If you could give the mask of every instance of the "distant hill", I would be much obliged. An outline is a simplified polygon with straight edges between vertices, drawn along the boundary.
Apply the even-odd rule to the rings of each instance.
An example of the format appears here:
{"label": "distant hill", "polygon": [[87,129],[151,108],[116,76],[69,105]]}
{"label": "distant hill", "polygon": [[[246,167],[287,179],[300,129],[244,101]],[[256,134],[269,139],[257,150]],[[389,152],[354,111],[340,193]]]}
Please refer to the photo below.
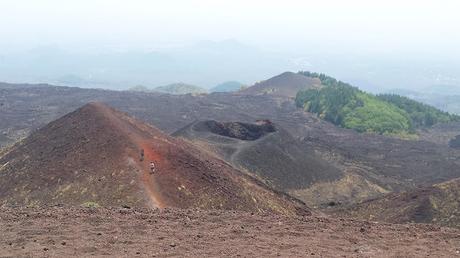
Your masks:
{"label": "distant hill", "polygon": [[233,92],[241,90],[244,86],[242,83],[235,81],[229,81],[222,83],[214,87],[209,90],[211,92]]}
{"label": "distant hill", "polygon": [[[273,192],[261,183],[233,168],[226,163],[181,140],[170,137],[155,128],[100,103],[90,103],[42,128],[0,155],[0,204],[37,206],[58,204],[71,205],[129,206],[140,207],[167,207],[213,209],[233,209],[249,211],[268,211],[286,215],[301,214],[310,214],[306,207],[299,201],[285,195]],[[153,160],[156,170],[151,174],[150,164]]]}
{"label": "distant hill", "polygon": [[41,88],[54,87],[58,87],[53,85],[47,84],[42,84],[44,83],[38,84],[15,84],[0,82],[0,89],[18,89],[37,88]]}
{"label": "distant hill", "polygon": [[170,94],[174,95],[193,94],[200,94],[207,93],[207,90],[198,86],[182,83],[173,83],[175,84],[171,84],[164,86],[160,86],[152,89],[152,91],[157,92]]}
{"label": "distant hill", "polygon": [[259,82],[241,91],[242,94],[261,95],[269,95],[282,97],[295,98],[298,91],[305,90],[315,88],[319,88],[321,85],[321,81],[316,78],[312,78],[305,76],[301,74],[289,72],[286,72],[279,75],[264,81]]}
{"label": "distant hill", "polygon": [[392,193],[380,198],[363,202],[346,210],[339,211],[338,213],[349,215],[362,219],[383,221],[393,223],[433,223],[448,226],[460,227],[460,193],[460,179],[454,179],[449,181],[431,186],[401,193]]}
{"label": "distant hill", "polygon": [[152,92],[153,90],[148,88],[148,87],[141,85],[138,85],[134,86],[128,89],[128,91],[141,92]]}
{"label": "distant hill", "polygon": [[244,85],[239,82],[235,81],[229,81],[220,84],[210,89],[209,91],[205,89],[198,86],[182,83],[177,83],[171,84],[164,86],[160,86],[152,89],[142,85],[137,85],[128,89],[128,91],[149,92],[158,92],[171,94],[175,95],[192,94],[200,94],[210,92],[232,92],[239,91]]}
{"label": "distant hill", "polygon": [[319,117],[342,127],[353,129],[359,132],[367,132],[383,134],[391,134],[406,137],[415,133],[415,128],[431,126],[438,123],[443,123],[456,121],[460,121],[460,117],[452,115],[425,104],[398,95],[390,94],[376,96],[362,91],[357,88],[326,75],[308,72],[299,72],[303,75],[319,79],[324,87],[317,89],[311,89],[299,91],[296,97],[296,102],[297,106],[302,107],[307,111],[318,114]]}

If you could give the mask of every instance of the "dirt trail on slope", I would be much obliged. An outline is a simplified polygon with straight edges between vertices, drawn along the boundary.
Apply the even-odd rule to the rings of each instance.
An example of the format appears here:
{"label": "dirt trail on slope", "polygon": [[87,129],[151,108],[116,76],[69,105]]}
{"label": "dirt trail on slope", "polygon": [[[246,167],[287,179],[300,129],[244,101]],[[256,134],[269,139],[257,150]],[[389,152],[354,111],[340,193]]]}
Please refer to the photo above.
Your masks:
{"label": "dirt trail on slope", "polygon": [[161,167],[163,160],[160,155],[155,153],[153,143],[149,142],[153,140],[153,135],[143,135],[144,132],[139,132],[138,128],[133,128],[127,125],[127,123],[121,123],[119,119],[125,119],[114,116],[112,112],[104,105],[99,105],[104,113],[104,115],[111,118],[110,120],[116,128],[126,133],[126,134],[138,150],[138,154],[131,154],[135,157],[131,157],[136,161],[136,165],[141,169],[140,182],[142,183],[151,204],[152,208],[164,208],[165,206],[161,199],[158,189],[158,185],[155,180],[155,174],[151,174],[150,166],[150,162],[154,161],[156,165]]}
{"label": "dirt trail on slope", "polygon": [[[163,208],[166,206],[159,200],[158,196],[160,195],[158,190],[160,186],[156,182],[155,178],[158,174],[160,169],[164,166],[162,166],[163,163],[159,156],[154,152],[152,147],[146,143],[140,145],[143,151],[144,155],[144,159],[141,163],[142,169],[142,181],[147,192],[155,207],[159,208]],[[150,163],[152,161],[155,163],[156,169],[155,173],[151,174]]]}

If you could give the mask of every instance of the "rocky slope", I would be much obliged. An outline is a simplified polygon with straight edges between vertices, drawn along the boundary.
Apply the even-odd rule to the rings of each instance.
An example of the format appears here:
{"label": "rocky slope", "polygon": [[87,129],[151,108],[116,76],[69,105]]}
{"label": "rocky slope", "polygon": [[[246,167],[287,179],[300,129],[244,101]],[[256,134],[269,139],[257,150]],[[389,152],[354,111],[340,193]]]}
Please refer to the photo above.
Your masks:
{"label": "rocky slope", "polygon": [[356,217],[361,219],[383,221],[393,223],[432,223],[445,226],[460,227],[460,179],[456,179],[431,186],[401,193],[392,193],[380,198],[366,201],[347,209],[337,211],[336,213],[348,216]]}
{"label": "rocky slope", "polygon": [[[4,152],[0,158],[0,202],[5,205],[38,206],[54,204],[81,205],[194,208],[211,209],[234,209],[250,211],[270,211],[283,214],[309,213],[306,207],[298,201],[285,195],[276,193],[222,161],[183,141],[170,137],[153,127],[100,103],[90,103],[42,128]],[[155,163],[155,173],[150,172],[150,161]]]}

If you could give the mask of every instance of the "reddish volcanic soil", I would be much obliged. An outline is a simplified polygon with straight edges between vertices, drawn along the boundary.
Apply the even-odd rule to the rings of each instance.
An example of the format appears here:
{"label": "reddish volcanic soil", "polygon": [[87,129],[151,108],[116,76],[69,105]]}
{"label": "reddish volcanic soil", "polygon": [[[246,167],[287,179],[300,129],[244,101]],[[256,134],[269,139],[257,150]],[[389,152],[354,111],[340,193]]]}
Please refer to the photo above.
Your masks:
{"label": "reddish volcanic soil", "polygon": [[[287,195],[273,191],[260,182],[238,170],[225,162],[189,143],[169,136],[154,127],[100,103],[90,103],[75,111],[66,115],[35,132],[0,156],[0,205],[13,206],[48,206],[52,205],[122,207],[163,208],[167,207],[259,211],[271,211],[275,213],[287,215],[303,215],[312,213],[303,203]],[[150,172],[150,162],[155,162],[155,173]]]}
{"label": "reddish volcanic soil", "polygon": [[[149,137],[153,137],[147,133],[150,131],[154,131],[158,134],[155,128],[147,128],[142,124],[138,124],[139,128],[137,129],[142,129],[148,135],[136,133],[130,125],[135,124],[134,120],[128,117],[124,117],[131,123],[127,123],[123,121],[118,117],[119,115],[106,106],[99,103],[92,103],[93,106],[97,106],[98,112],[102,113],[102,115],[110,120],[113,124],[113,130],[119,130],[125,133],[133,144],[143,151],[143,162],[135,162],[142,174],[141,179],[142,185],[151,202],[151,208],[163,208],[166,206],[159,200],[158,185],[154,177],[150,172],[150,161],[154,161],[157,166],[163,167],[165,160],[161,155],[154,151],[155,147]],[[139,156],[139,153],[129,153],[134,157]]]}
{"label": "reddish volcanic soil", "polygon": [[256,257],[306,257],[420,257],[425,256],[440,257],[459,257],[460,245],[460,230],[420,224],[397,225],[356,221],[348,219],[336,219],[313,216],[288,218],[282,216],[231,211],[165,210],[129,209],[87,209],[54,207],[46,209],[0,209],[0,226],[2,233],[0,240],[0,257],[67,257],[71,256],[86,257]]}

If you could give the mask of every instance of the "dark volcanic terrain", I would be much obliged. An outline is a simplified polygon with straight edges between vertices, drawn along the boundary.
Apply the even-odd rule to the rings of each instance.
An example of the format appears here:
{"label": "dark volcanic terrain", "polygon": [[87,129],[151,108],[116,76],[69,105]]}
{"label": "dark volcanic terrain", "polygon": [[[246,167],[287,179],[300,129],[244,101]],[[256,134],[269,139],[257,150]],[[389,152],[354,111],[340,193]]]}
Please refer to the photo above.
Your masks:
{"label": "dark volcanic terrain", "polygon": [[[424,141],[403,140],[382,136],[349,132],[337,134],[332,133],[314,132],[316,133],[303,139],[304,143],[323,155],[320,155],[332,164],[344,167],[345,173],[352,177],[358,177],[354,180],[340,182],[334,187],[339,197],[341,189],[346,192],[348,187],[353,187],[355,195],[351,194],[352,198],[364,200],[369,199],[370,195],[364,198],[359,196],[367,191],[359,191],[360,184],[367,184],[366,188],[373,189],[382,194],[395,191],[401,191],[415,188],[419,186],[427,186],[460,177],[460,152],[447,146]],[[331,191],[323,192],[329,185],[320,183],[315,190],[316,194],[324,195],[332,195]],[[306,191],[307,196],[311,196],[311,191]]]}
{"label": "dark volcanic terrain", "polygon": [[[45,126],[15,145],[0,156],[0,203],[4,205],[37,206],[54,204],[75,205],[154,207],[200,208],[205,209],[230,209],[252,211],[269,211],[282,214],[309,214],[307,208],[300,202],[285,195],[273,192],[257,181],[235,169],[226,163],[181,140],[170,137],[155,128],[99,103],[91,103]],[[154,174],[150,169],[150,162],[155,162]]]}
{"label": "dark volcanic terrain", "polygon": [[173,136],[185,138],[196,145],[203,146],[223,158],[234,166],[254,175],[279,190],[286,192],[299,189],[304,189],[316,182],[329,182],[337,180],[344,176],[338,168],[330,165],[325,161],[310,148],[296,140],[289,132],[267,120],[261,120],[254,123],[226,122],[219,122],[212,120],[207,121],[198,121],[176,132]]}
{"label": "dark volcanic terrain", "polygon": [[[418,187],[426,187],[460,177],[460,150],[448,146],[449,140],[460,133],[460,124],[439,125],[421,132],[420,140],[407,140],[368,134],[361,134],[337,127],[297,108],[291,97],[276,94],[218,93],[198,96],[127,92],[47,86],[19,85],[0,86],[0,127],[2,144],[16,140],[45,125],[49,122],[91,101],[102,101],[137,118],[157,127],[167,133],[172,133],[189,125],[205,121],[218,121],[222,123],[251,124],[258,120],[270,120],[279,130],[273,133],[267,133],[252,141],[229,137],[207,132],[203,134],[191,134],[184,137],[194,144],[201,143],[200,147],[212,152],[216,151],[219,157],[266,182],[277,189],[281,189],[302,200],[311,206],[326,207],[330,204],[351,204],[383,196],[391,192],[409,191]],[[247,149],[254,155],[261,151],[261,147],[271,147],[263,150],[286,158],[299,156],[299,152],[305,150],[305,161],[299,160],[289,168],[290,173],[286,173],[287,165],[278,165],[279,170],[274,169],[266,170],[267,164],[259,163],[233,152],[238,149]],[[286,83],[293,78],[292,74],[286,73],[268,80],[289,91],[296,92],[298,84]],[[288,148],[275,142],[268,145],[268,139],[285,139],[295,142]],[[284,185],[283,177],[295,178],[303,181]],[[327,174],[323,175],[315,169],[326,161]],[[216,143],[216,148],[211,150],[207,147]],[[268,154],[268,162],[276,159]],[[312,80],[304,76],[300,81]],[[226,141],[225,145],[219,143],[222,139]],[[259,168],[269,172],[260,173]],[[285,83],[279,78],[287,78]],[[309,166],[305,168],[305,162],[309,162]]]}
{"label": "dark volcanic terrain", "polygon": [[348,209],[338,211],[335,213],[347,216],[356,217],[360,219],[389,222],[394,223],[430,223],[454,227],[460,227],[460,178],[452,180],[431,186],[417,189],[408,192],[398,193],[391,193],[383,197],[363,202]]}
{"label": "dark volcanic terrain", "polygon": [[[288,192],[313,206],[322,206],[330,202],[341,203],[352,203],[378,197],[393,191],[409,190],[421,185],[426,186],[455,178],[460,176],[460,150],[448,147],[448,142],[410,141],[381,136],[362,134],[337,127],[297,108],[291,98],[273,96],[269,94],[253,95],[238,93],[218,93],[199,96],[125,92],[40,85],[36,87],[16,85],[16,87],[0,87],[0,118],[2,122],[0,126],[3,136],[11,141],[27,136],[32,131],[65,114],[91,101],[102,101],[133,116],[159,128],[167,133],[172,133],[196,121],[216,120],[214,121],[252,123],[257,120],[268,119],[291,135],[296,140],[296,145],[315,153],[316,155],[341,171],[341,177],[334,181],[319,179],[311,182],[309,188],[299,188]],[[422,139],[438,139],[445,134],[445,130],[452,131],[456,130],[456,125],[452,124],[449,128],[443,127],[443,131],[433,128],[432,135],[429,130],[422,134]],[[273,182],[277,179],[269,179],[268,182]]]}
{"label": "dark volcanic terrain", "polygon": [[449,141],[449,146],[453,148],[460,149],[460,135],[457,135],[457,136]]}

